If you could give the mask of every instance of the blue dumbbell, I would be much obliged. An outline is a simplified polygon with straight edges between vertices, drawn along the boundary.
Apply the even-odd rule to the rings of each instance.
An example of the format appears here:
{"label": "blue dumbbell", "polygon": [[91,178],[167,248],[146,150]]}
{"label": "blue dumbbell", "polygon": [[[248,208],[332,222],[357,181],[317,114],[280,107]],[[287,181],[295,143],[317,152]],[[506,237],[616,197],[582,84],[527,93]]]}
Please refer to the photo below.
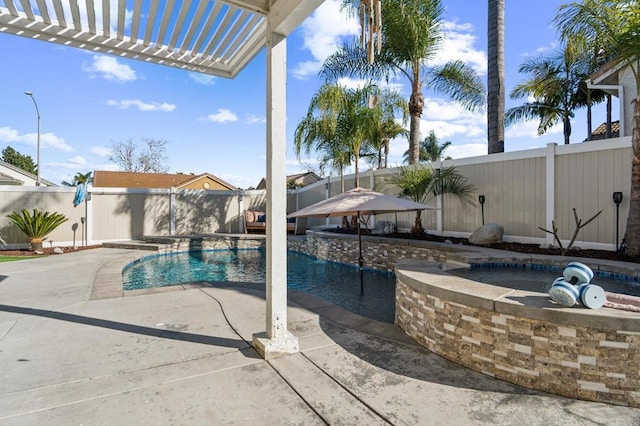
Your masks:
{"label": "blue dumbbell", "polygon": [[588,283],[593,279],[594,275],[593,271],[587,266],[581,263],[577,262],[570,262],[563,272],[563,275],[566,281],[574,285],[578,285]]}
{"label": "blue dumbbell", "polygon": [[549,293],[550,296],[553,301],[563,306],[568,307],[574,306],[579,297],[579,293],[576,287],[571,283],[566,281],[564,277],[557,277],[554,281]]}
{"label": "blue dumbbell", "polygon": [[597,309],[602,307],[606,301],[606,296],[605,292],[603,288],[599,286],[587,283],[578,286],[579,299],[582,305],[588,308],[593,309]]}

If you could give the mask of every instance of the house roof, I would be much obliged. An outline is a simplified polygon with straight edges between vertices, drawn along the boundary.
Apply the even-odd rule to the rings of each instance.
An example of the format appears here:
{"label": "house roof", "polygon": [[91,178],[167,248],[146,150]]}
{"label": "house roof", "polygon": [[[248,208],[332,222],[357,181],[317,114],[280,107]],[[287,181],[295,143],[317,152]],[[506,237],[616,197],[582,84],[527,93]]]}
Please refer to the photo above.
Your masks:
{"label": "house roof", "polygon": [[268,21],[273,32],[287,36],[324,1],[322,0],[211,0],[181,1],[170,0],[144,1],[103,0],[94,5],[94,0],[61,2],[0,0],[0,33],[7,33],[108,54],[224,77],[233,77],[264,47],[269,32]]}
{"label": "house roof", "polygon": [[[31,179],[35,181],[37,180],[37,176],[30,173],[26,171],[21,168],[8,163],[4,161],[0,160],[0,168],[4,167],[5,168],[13,171]],[[41,183],[46,186],[52,186],[54,187],[58,185],[41,177],[40,180]],[[18,180],[17,181],[22,183],[17,184],[19,185],[25,184],[23,182]],[[3,175],[6,176],[8,175]],[[15,184],[17,183],[12,183]]]}
{"label": "house roof", "polygon": [[0,185],[14,185],[19,186],[24,184],[24,182],[18,179],[16,179],[10,176],[0,172]]}
{"label": "house roof", "polygon": [[180,185],[180,187],[189,185],[189,184],[205,177],[207,177],[213,180],[230,190],[235,190],[239,189],[235,186],[219,178],[218,177],[208,173],[203,173],[203,174],[192,176],[192,178],[184,182]]}
{"label": "house roof", "polygon": [[[606,138],[606,122],[600,125],[592,132],[592,136],[591,140],[601,140]],[[620,131],[620,124],[619,120],[611,121],[611,138],[615,138],[619,137]]]}
{"label": "house roof", "polygon": [[118,171],[94,171],[93,186],[98,187],[135,188],[169,188],[173,187],[180,188],[196,180],[208,177],[231,190],[237,189],[236,187],[209,173],[205,173],[198,175],[184,174],[146,173],[141,173]]}
{"label": "house roof", "polygon": [[[286,176],[286,180],[287,184],[294,182],[299,179],[304,177],[311,176],[315,177],[315,181],[318,181],[322,179],[316,173],[312,172],[303,172],[305,173],[300,173]],[[262,178],[258,184],[256,188],[257,189],[266,189],[266,183],[267,183],[265,178]]]}

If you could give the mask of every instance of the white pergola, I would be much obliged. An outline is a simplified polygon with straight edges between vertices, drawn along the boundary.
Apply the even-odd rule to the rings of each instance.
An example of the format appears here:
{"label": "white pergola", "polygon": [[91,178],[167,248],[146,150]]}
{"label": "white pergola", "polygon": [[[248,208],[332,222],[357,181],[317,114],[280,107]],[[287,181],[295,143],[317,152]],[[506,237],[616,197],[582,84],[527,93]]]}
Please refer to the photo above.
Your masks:
{"label": "white pergola", "polygon": [[224,77],[233,78],[265,46],[267,51],[266,77],[267,81],[266,113],[267,123],[266,147],[267,215],[266,251],[267,257],[266,296],[267,301],[266,332],[253,336],[254,346],[265,359],[298,351],[298,340],[287,330],[287,292],[286,259],[287,252],[286,211],[286,37],[325,0],[48,0],[0,0],[0,33],[12,34],[108,54]]}

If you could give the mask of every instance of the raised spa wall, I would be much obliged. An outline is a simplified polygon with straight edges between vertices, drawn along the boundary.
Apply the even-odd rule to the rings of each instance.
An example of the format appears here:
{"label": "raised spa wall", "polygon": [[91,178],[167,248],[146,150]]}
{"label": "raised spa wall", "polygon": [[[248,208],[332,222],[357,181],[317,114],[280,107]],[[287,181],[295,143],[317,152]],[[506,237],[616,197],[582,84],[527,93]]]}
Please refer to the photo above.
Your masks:
{"label": "raised spa wall", "polygon": [[[603,270],[637,277],[637,266],[618,262],[596,261],[567,257],[549,257],[467,247],[448,244],[363,236],[363,253],[365,267],[396,271],[396,324],[424,347],[458,364],[499,379],[527,387],[573,398],[640,407],[640,314],[604,308],[593,310],[580,307],[564,308],[552,304],[547,294],[509,289],[476,282],[448,274],[445,269],[477,263],[564,266],[575,260],[585,262],[594,270]],[[289,239],[289,248],[323,259],[357,265],[358,243],[356,236],[324,232],[307,231],[307,239]]]}

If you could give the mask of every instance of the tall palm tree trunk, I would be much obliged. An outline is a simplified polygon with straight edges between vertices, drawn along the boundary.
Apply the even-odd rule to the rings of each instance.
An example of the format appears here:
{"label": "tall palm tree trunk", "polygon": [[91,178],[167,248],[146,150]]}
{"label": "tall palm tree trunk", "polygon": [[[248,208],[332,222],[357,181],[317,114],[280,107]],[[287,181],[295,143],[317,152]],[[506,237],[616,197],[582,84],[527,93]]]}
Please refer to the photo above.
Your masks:
{"label": "tall palm tree trunk", "polygon": [[609,139],[610,137],[611,139],[612,127],[612,99],[611,94],[607,94],[606,113],[606,125],[605,138]]}
{"label": "tall palm tree trunk", "polygon": [[587,93],[587,141],[591,141],[592,139],[592,107],[591,94],[591,90],[588,90]]}
{"label": "tall palm tree trunk", "polygon": [[634,123],[632,135],[632,139],[633,157],[631,175],[630,204],[625,233],[623,241],[625,245],[625,249],[624,253],[631,256],[636,256],[640,255],[640,96],[639,94],[633,102],[634,106]]}
{"label": "tall palm tree trunk", "polygon": [[385,169],[388,168],[388,158],[390,146],[390,139],[385,139],[384,142],[384,167]]}
{"label": "tall palm tree trunk", "polygon": [[564,130],[563,128],[564,138],[564,143],[566,144],[570,144],[570,140],[571,132],[572,132],[570,118],[568,114],[564,114],[563,117],[563,124]]}
{"label": "tall palm tree trunk", "polygon": [[421,89],[421,83],[417,80],[412,83],[412,93],[408,105],[410,117],[410,129],[409,152],[408,161],[409,165],[417,164],[419,162],[420,140],[420,119],[423,111],[424,103],[424,98]]}
{"label": "tall palm tree trunk", "polygon": [[488,81],[487,104],[487,118],[488,154],[504,152],[504,132],[505,110],[505,75],[504,52],[504,0],[488,0]]}

